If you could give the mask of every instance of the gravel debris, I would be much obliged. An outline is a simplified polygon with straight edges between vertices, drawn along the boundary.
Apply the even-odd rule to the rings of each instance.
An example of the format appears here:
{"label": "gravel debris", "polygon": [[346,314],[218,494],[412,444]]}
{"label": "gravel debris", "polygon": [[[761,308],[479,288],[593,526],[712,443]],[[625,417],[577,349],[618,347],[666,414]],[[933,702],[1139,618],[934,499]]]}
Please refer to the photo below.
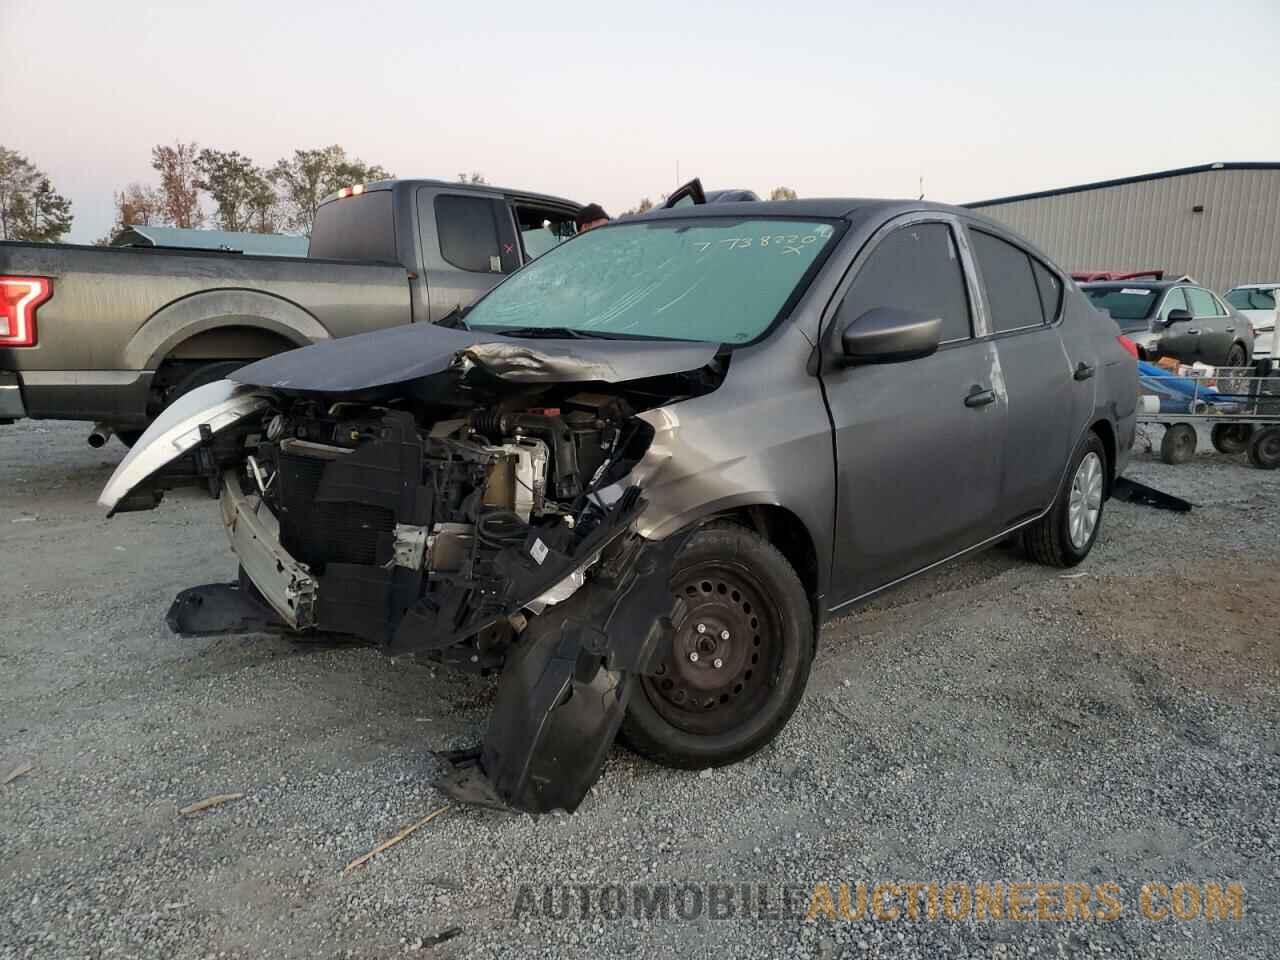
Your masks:
{"label": "gravel debris", "polygon": [[[1114,957],[1267,958],[1280,956],[1280,476],[1213,453],[1177,468],[1138,452],[1129,474],[1198,504],[1189,516],[1110,502],[1095,553],[1069,580],[1002,547],[915,580],[826,625],[806,698],[776,743],[743,763],[700,773],[663,769],[618,748],[578,813],[537,818],[456,807],[344,877],[342,867],[445,803],[431,784],[442,768],[433,751],[470,747],[482,738],[495,684],[354,645],[253,636],[184,640],[169,635],[162,616],[179,589],[236,575],[212,502],[194,493],[170,495],[159,510],[106,520],[94,500],[124,448],[89,449],[84,424],[22,422],[0,429],[0,520],[7,562],[0,612],[0,772],[32,765],[0,790],[0,958],[218,958],[560,957],[1011,958]],[[1115,920],[927,919],[924,899],[917,919],[804,920],[817,884],[864,883],[1117,883],[1123,910]],[[1244,884],[1242,920],[1145,920],[1138,906],[1143,883]],[[631,898],[666,888],[692,919],[648,917]],[[724,915],[723,885],[754,895],[753,908]],[[244,798],[181,817],[192,801],[233,793]]]}

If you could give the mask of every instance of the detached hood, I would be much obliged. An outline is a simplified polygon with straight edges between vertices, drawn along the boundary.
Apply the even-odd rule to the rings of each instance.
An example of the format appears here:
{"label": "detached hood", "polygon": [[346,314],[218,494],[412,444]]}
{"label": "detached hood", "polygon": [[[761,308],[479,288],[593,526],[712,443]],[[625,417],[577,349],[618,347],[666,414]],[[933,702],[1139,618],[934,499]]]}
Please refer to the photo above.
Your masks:
{"label": "detached hood", "polygon": [[587,381],[620,382],[698,369],[711,362],[720,347],[713,343],[674,341],[522,338],[501,336],[491,331],[472,331],[427,324],[413,324],[325,342],[269,357],[235,371],[230,378],[241,384],[284,391],[351,393],[395,385],[455,369],[462,373],[477,367],[498,378],[524,383]]}

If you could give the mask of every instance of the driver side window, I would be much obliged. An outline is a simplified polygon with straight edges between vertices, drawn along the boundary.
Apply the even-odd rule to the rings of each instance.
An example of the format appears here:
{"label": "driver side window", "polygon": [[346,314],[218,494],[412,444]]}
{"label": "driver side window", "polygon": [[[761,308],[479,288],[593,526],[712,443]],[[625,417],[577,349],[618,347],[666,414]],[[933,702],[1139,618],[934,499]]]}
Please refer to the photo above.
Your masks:
{"label": "driver side window", "polygon": [[943,319],[942,343],[972,338],[972,328],[970,310],[963,270],[951,228],[945,223],[926,222],[900,227],[881,240],[859,271],[845,298],[841,313],[848,309],[854,318],[878,307],[893,307]]}
{"label": "driver side window", "polygon": [[1183,288],[1178,287],[1171,290],[1166,297],[1161,309],[1159,319],[1167,322],[1169,313],[1175,309],[1188,310],[1187,302]]}

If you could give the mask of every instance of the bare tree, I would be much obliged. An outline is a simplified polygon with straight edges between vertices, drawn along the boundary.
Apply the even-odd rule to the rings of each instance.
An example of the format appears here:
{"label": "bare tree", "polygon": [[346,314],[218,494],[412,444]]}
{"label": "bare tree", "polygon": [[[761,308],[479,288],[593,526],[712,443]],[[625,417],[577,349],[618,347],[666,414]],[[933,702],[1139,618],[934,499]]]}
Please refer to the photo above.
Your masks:
{"label": "bare tree", "polygon": [[797,192],[792,188],[785,186],[774,187],[769,196],[769,200],[774,201],[787,201],[797,199]]}
{"label": "bare tree", "polygon": [[186,143],[176,141],[172,146],[158,145],[152,149],[152,166],[161,176],[160,189],[164,198],[164,218],[174,226],[182,228],[193,228],[201,226],[204,220],[204,214],[200,207],[197,168],[198,144],[194,142]]}
{"label": "bare tree", "polygon": [[488,181],[482,173],[473,171],[469,174],[465,173],[457,173],[458,182],[465,184],[487,185]]}
{"label": "bare tree", "polygon": [[620,216],[625,216],[643,213],[654,208],[654,203],[647,197],[643,197],[635,207],[624,211]]}

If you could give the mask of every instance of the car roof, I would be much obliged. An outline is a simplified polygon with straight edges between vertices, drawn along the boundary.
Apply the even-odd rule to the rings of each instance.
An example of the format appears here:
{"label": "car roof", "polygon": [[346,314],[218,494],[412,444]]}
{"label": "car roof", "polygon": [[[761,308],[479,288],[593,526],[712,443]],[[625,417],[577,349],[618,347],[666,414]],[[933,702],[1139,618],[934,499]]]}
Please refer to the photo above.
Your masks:
{"label": "car roof", "polygon": [[1231,287],[1230,290],[1253,289],[1263,289],[1268,290],[1280,287],[1280,281],[1271,281],[1273,282],[1250,283],[1238,284]]}
{"label": "car roof", "polygon": [[786,201],[755,201],[743,203],[714,203],[681,206],[669,209],[655,208],[638,215],[628,217],[626,222],[692,217],[725,217],[738,216],[861,219],[876,213],[886,217],[909,212],[937,210],[982,221],[1004,230],[1009,229],[974,211],[952,205],[920,200],[873,198],[806,198]]}

